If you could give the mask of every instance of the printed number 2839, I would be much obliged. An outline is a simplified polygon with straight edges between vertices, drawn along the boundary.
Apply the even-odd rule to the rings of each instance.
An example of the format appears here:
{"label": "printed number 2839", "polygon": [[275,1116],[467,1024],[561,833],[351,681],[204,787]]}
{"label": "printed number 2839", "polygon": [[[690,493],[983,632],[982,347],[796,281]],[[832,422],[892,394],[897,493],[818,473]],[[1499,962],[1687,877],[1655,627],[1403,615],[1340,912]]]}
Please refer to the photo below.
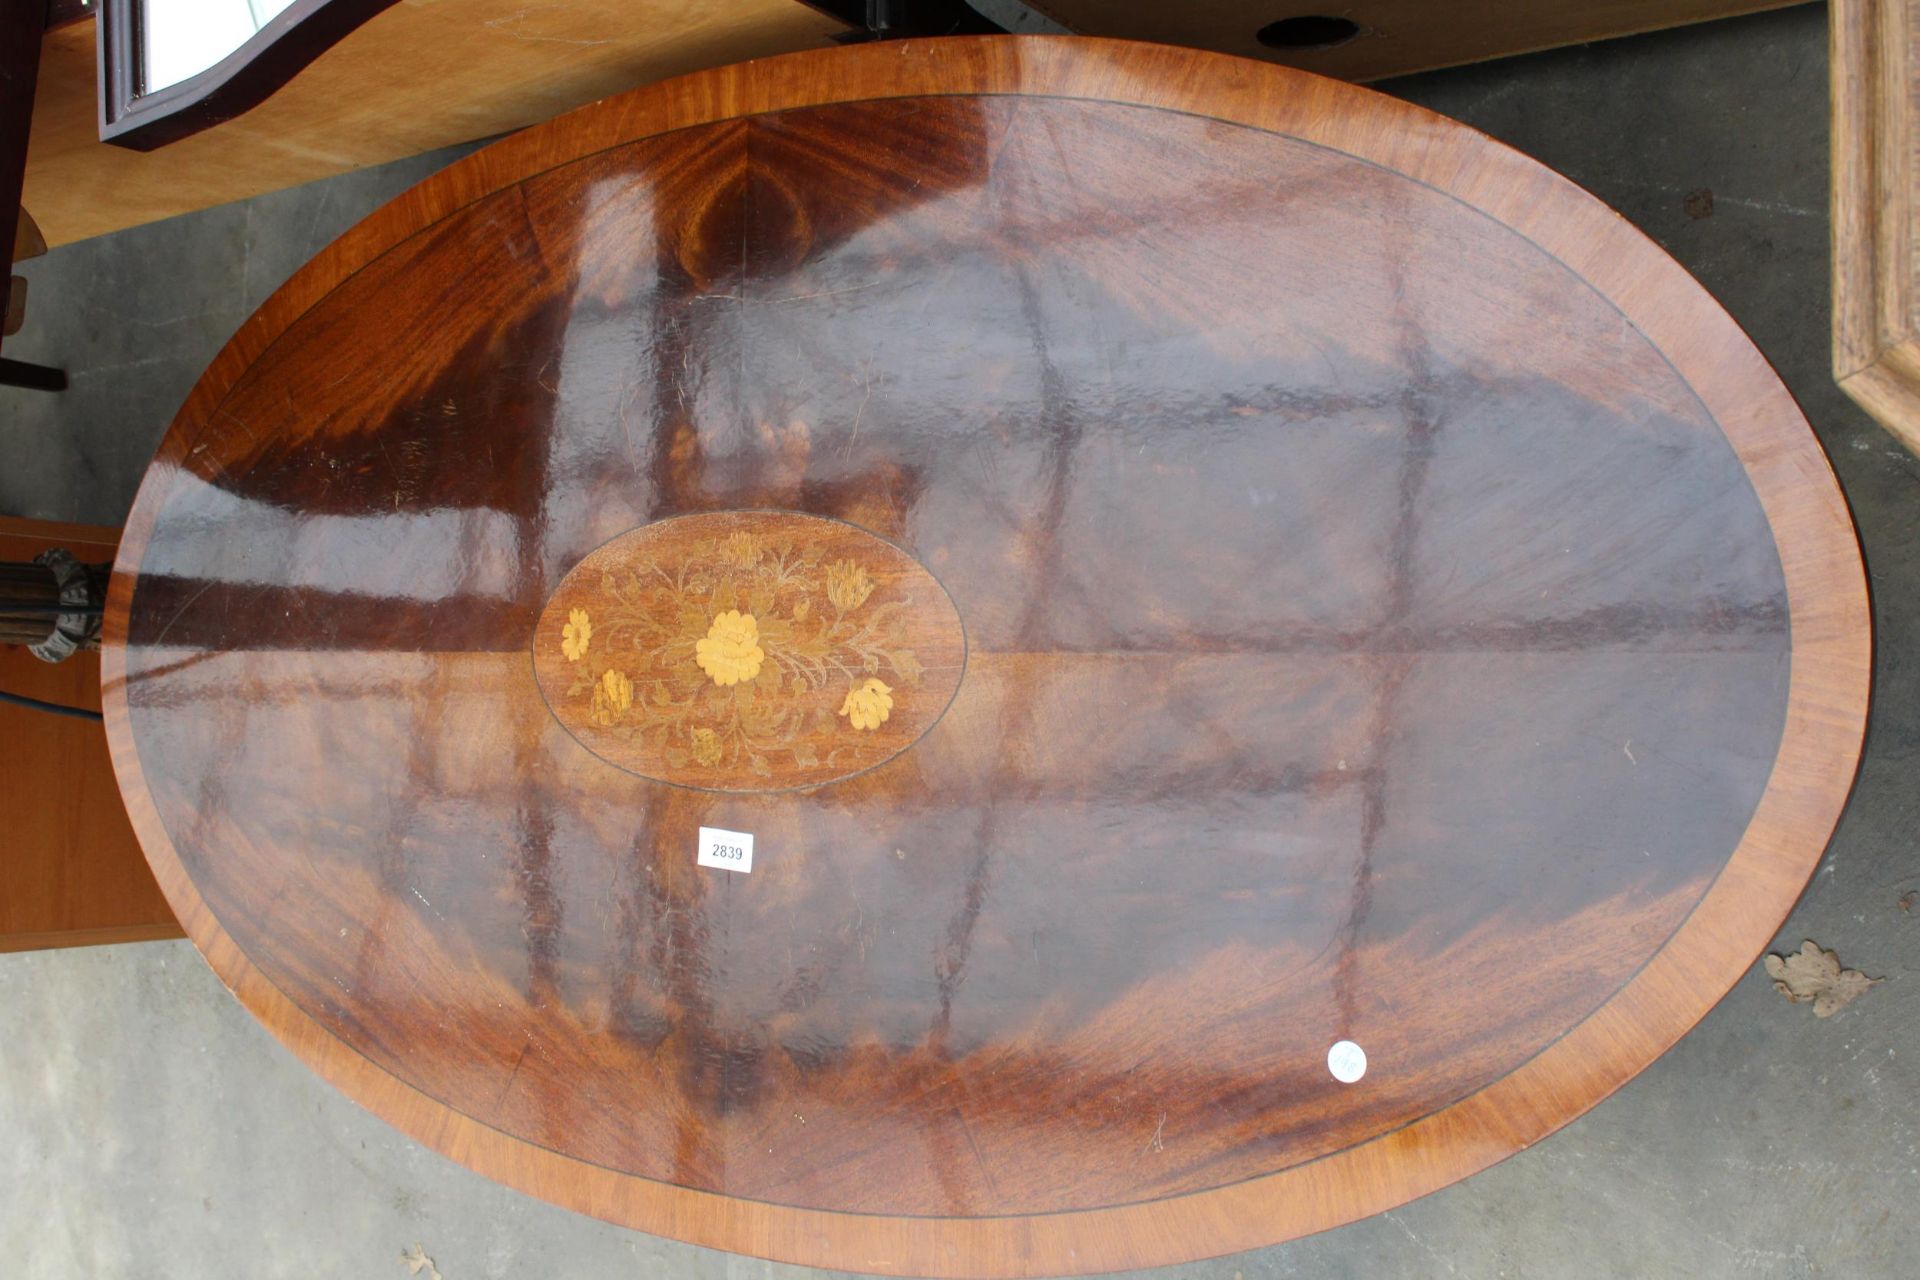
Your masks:
{"label": "printed number 2839", "polygon": [[701,827],[698,834],[698,852],[697,861],[700,865],[745,874],[752,870],[754,855],[753,834],[716,828]]}

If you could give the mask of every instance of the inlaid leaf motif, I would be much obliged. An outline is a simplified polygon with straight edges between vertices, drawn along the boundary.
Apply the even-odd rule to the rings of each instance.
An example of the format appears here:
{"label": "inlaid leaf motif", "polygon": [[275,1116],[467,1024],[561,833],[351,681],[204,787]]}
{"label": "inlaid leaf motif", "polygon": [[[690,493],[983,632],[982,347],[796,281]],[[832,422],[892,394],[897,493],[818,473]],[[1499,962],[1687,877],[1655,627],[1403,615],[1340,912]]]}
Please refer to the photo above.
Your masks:
{"label": "inlaid leaf motif", "polygon": [[[712,729],[705,727],[695,727],[691,734],[693,745],[692,756],[702,764],[710,767],[718,763],[724,752],[718,736]],[[684,765],[684,756],[680,763]]]}
{"label": "inlaid leaf motif", "polygon": [[1798,952],[1784,956],[1769,953],[1764,960],[1765,969],[1778,993],[1797,1003],[1812,1002],[1815,1017],[1826,1018],[1853,1002],[1882,979],[1872,978],[1857,970],[1842,968],[1836,953],[1808,940]]}
{"label": "inlaid leaf motif", "polygon": [[888,652],[886,656],[889,664],[902,681],[909,685],[918,685],[925,670],[911,649],[901,649]]}

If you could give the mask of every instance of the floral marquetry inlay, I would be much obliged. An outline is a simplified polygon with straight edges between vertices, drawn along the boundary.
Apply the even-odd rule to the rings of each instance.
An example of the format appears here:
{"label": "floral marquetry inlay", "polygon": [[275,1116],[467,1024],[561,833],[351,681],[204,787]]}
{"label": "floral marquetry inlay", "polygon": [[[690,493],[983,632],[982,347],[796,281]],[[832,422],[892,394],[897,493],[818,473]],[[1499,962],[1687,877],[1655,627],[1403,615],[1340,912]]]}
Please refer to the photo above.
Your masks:
{"label": "floral marquetry inlay", "polygon": [[731,512],[671,518],[630,531],[593,551],[571,571],[546,605],[534,643],[534,671],[555,717],[590,750],[622,768],[669,782],[725,790],[765,790],[820,785],[872,768],[910,746],[939,718],[958,688],[966,656],[963,630],[952,600],[928,571],[900,548],[849,523],[788,512]]}

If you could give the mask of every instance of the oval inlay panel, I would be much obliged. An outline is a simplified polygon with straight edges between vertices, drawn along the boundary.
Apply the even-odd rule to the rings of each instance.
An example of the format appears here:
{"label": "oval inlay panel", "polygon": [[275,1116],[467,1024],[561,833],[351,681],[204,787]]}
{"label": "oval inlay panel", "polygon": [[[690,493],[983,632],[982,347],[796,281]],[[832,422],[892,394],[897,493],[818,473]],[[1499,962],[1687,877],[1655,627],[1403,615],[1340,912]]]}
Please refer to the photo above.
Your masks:
{"label": "oval inlay panel", "polygon": [[669,783],[726,791],[780,790],[831,783],[881,764],[913,744],[939,719],[957,690],[965,662],[964,630],[951,598],[932,574],[903,550],[855,525],[789,511],[706,513],[667,519],[623,533],[589,554],[564,579],[543,610],[533,647],[535,674],[552,714],[589,750],[623,769]]}

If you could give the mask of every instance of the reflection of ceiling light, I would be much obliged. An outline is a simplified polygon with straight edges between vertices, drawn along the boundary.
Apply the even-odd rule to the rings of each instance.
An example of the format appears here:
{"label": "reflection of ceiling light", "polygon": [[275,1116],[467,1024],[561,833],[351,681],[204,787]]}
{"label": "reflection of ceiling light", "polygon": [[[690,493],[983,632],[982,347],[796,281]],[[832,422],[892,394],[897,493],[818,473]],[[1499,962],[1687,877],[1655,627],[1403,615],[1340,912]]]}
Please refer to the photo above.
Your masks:
{"label": "reflection of ceiling light", "polygon": [[[176,500],[198,517],[190,532],[179,531],[150,545],[142,572],[163,575],[176,573],[224,583],[278,583],[301,588],[422,601],[446,600],[456,595],[509,598],[522,556],[517,518],[498,509],[445,507],[363,515],[306,512],[297,516],[278,506],[244,497],[184,471],[175,474]],[[209,558],[211,545],[220,547],[219,555]],[[405,556],[389,554],[404,546]]]}

